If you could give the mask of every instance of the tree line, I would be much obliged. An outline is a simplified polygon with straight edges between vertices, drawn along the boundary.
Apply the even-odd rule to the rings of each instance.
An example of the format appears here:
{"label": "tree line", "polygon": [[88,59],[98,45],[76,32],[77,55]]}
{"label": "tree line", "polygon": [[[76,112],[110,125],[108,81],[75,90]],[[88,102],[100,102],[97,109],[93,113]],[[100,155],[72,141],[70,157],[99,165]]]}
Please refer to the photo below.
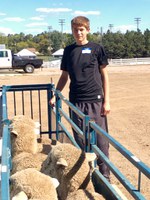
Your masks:
{"label": "tree line", "polygon": [[[127,58],[150,57],[150,30],[146,29],[143,34],[140,30],[134,31],[126,31],[126,33],[124,33],[118,32],[114,33],[108,30],[106,33],[102,34],[99,32],[93,33],[88,35],[89,40],[98,43],[102,44],[105,48],[108,58]],[[50,55],[57,50],[66,46],[74,42],[74,40],[72,34],[66,33],[62,33],[58,31],[54,31],[50,32],[44,32],[40,34],[35,35],[29,34],[25,35],[25,34],[21,32],[20,34],[9,34],[6,36],[1,33],[0,34],[0,44],[5,44],[7,48],[11,49],[14,53],[16,53],[21,50],[25,48],[35,48],[37,52],[38,52],[42,55]]]}

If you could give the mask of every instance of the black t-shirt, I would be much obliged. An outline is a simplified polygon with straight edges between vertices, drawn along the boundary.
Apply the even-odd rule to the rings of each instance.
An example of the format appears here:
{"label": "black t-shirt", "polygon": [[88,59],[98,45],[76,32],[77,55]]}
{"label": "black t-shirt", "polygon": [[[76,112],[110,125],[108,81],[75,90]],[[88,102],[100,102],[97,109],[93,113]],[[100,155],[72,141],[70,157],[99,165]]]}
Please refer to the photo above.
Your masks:
{"label": "black t-shirt", "polygon": [[70,79],[70,88],[69,99],[72,103],[81,102],[94,102],[101,101],[103,93],[101,76],[100,71],[100,66],[102,65],[106,65],[108,64],[107,57],[105,53],[104,48],[100,45],[92,42],[88,42],[86,45],[81,45],[81,46],[74,44],[67,46],[64,50],[64,54],[62,60],[61,66],[61,70],[67,71],[69,73]]}

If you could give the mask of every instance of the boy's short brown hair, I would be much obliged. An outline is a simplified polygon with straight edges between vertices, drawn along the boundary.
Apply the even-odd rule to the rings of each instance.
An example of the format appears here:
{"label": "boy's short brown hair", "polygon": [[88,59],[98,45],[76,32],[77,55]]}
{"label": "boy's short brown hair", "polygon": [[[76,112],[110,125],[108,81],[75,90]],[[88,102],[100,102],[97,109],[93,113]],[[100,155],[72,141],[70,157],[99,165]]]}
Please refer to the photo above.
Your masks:
{"label": "boy's short brown hair", "polygon": [[83,16],[78,16],[74,18],[71,20],[71,26],[73,29],[73,26],[84,26],[88,31],[90,28],[90,23],[89,19]]}

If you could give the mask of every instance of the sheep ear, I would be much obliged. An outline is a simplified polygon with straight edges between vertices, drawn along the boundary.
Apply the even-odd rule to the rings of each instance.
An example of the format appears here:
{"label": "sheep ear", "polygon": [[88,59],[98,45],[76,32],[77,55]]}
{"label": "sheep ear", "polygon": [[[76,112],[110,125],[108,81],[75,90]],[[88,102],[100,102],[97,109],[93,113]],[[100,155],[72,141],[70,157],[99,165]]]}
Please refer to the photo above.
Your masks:
{"label": "sheep ear", "polygon": [[55,188],[57,188],[59,186],[59,182],[56,178],[52,178],[52,182]]}
{"label": "sheep ear", "polygon": [[40,129],[36,128],[34,128],[34,133],[37,135],[41,134],[40,133]]}
{"label": "sheep ear", "polygon": [[41,126],[39,122],[34,122],[35,124],[35,128],[40,128],[40,126]]}
{"label": "sheep ear", "polygon": [[36,135],[39,135],[40,133],[40,123],[38,122],[34,122],[35,126],[34,131]]}
{"label": "sheep ear", "polygon": [[95,153],[86,152],[85,156],[86,154],[86,157],[87,161],[88,159],[88,162],[90,162],[94,161],[97,157]]}
{"label": "sheep ear", "polygon": [[26,194],[22,191],[20,192],[13,197],[12,200],[28,200],[28,198]]}
{"label": "sheep ear", "polygon": [[12,130],[11,133],[12,134],[16,135],[17,136],[18,136],[18,132],[14,130]]}
{"label": "sheep ear", "polygon": [[68,165],[67,161],[65,159],[61,158],[60,157],[56,164],[59,165],[63,165],[61,166],[67,167]]}

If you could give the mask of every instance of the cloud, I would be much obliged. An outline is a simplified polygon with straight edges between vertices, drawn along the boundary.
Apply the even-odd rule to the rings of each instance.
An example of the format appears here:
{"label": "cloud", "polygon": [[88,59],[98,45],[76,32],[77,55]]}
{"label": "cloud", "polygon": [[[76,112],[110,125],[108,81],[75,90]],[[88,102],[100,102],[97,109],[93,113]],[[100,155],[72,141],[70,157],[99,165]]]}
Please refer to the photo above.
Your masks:
{"label": "cloud", "polygon": [[34,29],[35,28],[31,29],[27,29],[23,31],[27,33],[30,34],[28,33],[34,34],[41,33],[45,30],[36,28]]}
{"label": "cloud", "polygon": [[0,33],[4,33],[5,35],[12,34],[16,34],[11,30],[13,29],[2,27],[0,27]]}
{"label": "cloud", "polygon": [[36,11],[38,12],[51,13],[65,12],[71,12],[72,10],[73,9],[65,8],[37,8]]}
{"label": "cloud", "polygon": [[7,17],[9,18],[5,18],[2,20],[7,21],[20,22],[25,21],[25,19],[18,17]]}
{"label": "cloud", "polygon": [[5,16],[7,14],[0,12],[0,16]]}
{"label": "cloud", "polygon": [[43,26],[48,26],[48,23],[47,22],[43,22],[39,23],[40,22],[36,22],[34,23],[30,23],[25,25],[26,27],[30,27]]}
{"label": "cloud", "polygon": [[127,30],[132,31],[130,30],[135,30],[136,28],[136,26],[132,25],[121,25],[119,26],[115,26],[113,29],[117,31],[123,32],[124,34]]}
{"label": "cloud", "polygon": [[62,31],[65,33],[71,34],[72,32],[72,30],[70,29]]}
{"label": "cloud", "polygon": [[42,16],[38,16],[40,17],[32,17],[29,19],[33,20],[38,21],[43,21],[44,19],[44,17]]}
{"label": "cloud", "polygon": [[100,11],[80,11],[78,10],[74,12],[73,15],[85,15],[83,16],[92,15],[100,15],[101,14]]}

